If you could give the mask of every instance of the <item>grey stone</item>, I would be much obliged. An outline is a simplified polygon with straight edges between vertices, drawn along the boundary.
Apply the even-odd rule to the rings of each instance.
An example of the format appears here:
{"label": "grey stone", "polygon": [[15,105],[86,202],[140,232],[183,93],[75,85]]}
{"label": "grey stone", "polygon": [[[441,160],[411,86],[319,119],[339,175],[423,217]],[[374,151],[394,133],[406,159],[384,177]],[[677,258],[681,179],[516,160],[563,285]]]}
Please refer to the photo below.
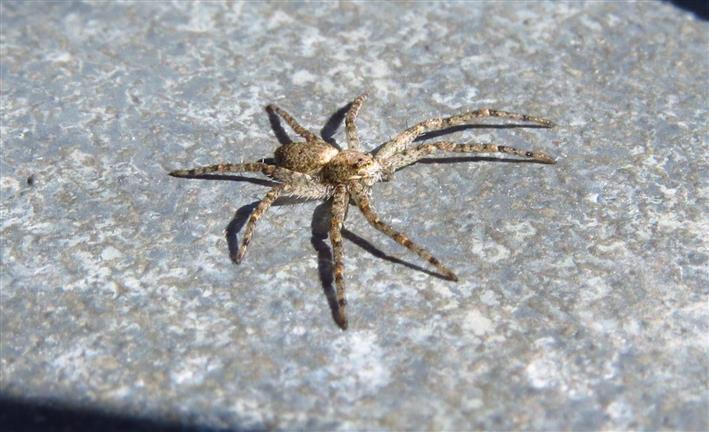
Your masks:
{"label": "grey stone", "polygon": [[[669,3],[334,3],[1,2],[2,21],[1,300],[0,390],[3,398],[99,411],[202,428],[367,430],[575,429],[707,430],[709,239],[707,163],[707,23]],[[326,263],[325,239],[311,241],[315,202],[276,206],[261,221],[244,264],[232,265],[223,231],[238,209],[257,200],[268,190],[257,182],[172,179],[169,170],[226,161],[256,160],[271,155],[278,143],[263,107],[275,101],[316,132],[351,99],[366,89],[371,94],[358,120],[363,142],[369,150],[418,120],[487,106],[554,119],[557,129],[475,128],[449,136],[458,142],[487,141],[545,151],[558,157],[557,166],[475,160],[411,166],[375,188],[374,199],[381,216],[428,248],[462,278],[456,284],[425,274],[426,264],[368,226],[355,208],[349,209],[346,257],[350,329],[344,333],[334,324],[318,268]],[[343,142],[342,126],[333,137]]]}

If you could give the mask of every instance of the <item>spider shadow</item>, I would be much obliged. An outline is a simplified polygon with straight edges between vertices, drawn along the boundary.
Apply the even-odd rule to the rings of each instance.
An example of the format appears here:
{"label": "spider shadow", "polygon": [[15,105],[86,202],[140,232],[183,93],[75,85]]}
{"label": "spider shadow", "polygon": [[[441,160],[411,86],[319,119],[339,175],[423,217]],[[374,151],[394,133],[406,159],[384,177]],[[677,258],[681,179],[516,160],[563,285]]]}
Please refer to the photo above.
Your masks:
{"label": "spider shadow", "polygon": [[544,162],[533,160],[524,159],[502,158],[487,156],[456,156],[452,157],[423,158],[412,164],[397,169],[396,172],[400,172],[419,164],[453,164],[471,162],[490,162],[499,163],[522,164],[545,164]]}
{"label": "spider shadow", "polygon": [[337,148],[339,150],[343,150],[337,143],[335,139],[333,138],[339,127],[343,122],[345,118],[346,114],[352,106],[352,101],[336,111],[335,113],[330,116],[320,132],[321,136],[323,140]]}
{"label": "spider shadow", "polygon": [[[466,125],[462,125],[454,126],[440,130],[436,130],[425,133],[418,137],[412,141],[417,143],[431,139],[471,129],[514,129],[518,128],[535,129],[545,129],[549,127],[536,124],[468,124]],[[371,153],[376,154],[379,152],[386,142],[385,142],[374,149]],[[466,158],[465,161],[488,160],[488,159],[480,158],[470,159]],[[493,160],[497,161],[502,159],[492,158],[489,160]]]}
{"label": "spider shadow", "polygon": [[543,162],[534,160],[506,158],[501,158],[486,156],[459,156],[457,157],[425,158],[423,158],[410,165],[401,168],[402,170],[417,164],[446,164],[470,162],[486,162],[509,163],[516,163],[523,164],[527,163],[532,164],[546,164]]}
{"label": "spider shadow", "polygon": [[343,328],[343,323],[340,322],[337,312],[338,306],[335,289],[333,284],[334,280],[333,271],[334,264],[332,254],[330,249],[326,242],[329,235],[329,228],[331,216],[331,209],[332,199],[318,204],[314,210],[311,222],[311,244],[317,253],[318,261],[318,269],[321,285],[328,302],[333,320],[337,323],[340,328]]}
{"label": "spider shadow", "polygon": [[532,129],[548,129],[547,126],[536,124],[470,124],[454,126],[448,128],[427,132],[413,140],[414,142],[418,142],[471,129],[515,129],[519,128]]}
{"label": "spider shadow", "polygon": [[[259,203],[259,200],[238,208],[233,217],[225,228],[225,234],[230,258],[233,263],[238,264],[236,259],[239,247],[238,235]],[[279,197],[276,201],[272,203],[272,207],[284,206],[308,202],[313,200],[287,196],[285,197]]]}
{"label": "spider shadow", "polygon": [[[203,175],[183,176],[182,177],[191,179],[208,180],[212,180],[231,181],[251,183],[256,185],[270,187],[274,187],[280,183],[270,180],[237,175],[209,174],[201,174]],[[266,159],[264,162],[268,163]]]}
{"label": "spider shadow", "polygon": [[[332,199],[319,204],[314,210],[311,225],[311,243],[318,256],[318,268],[319,276],[323,290],[328,302],[333,320],[342,328],[344,328],[338,317],[338,306],[334,284],[333,269],[334,265],[332,251],[327,243],[331,218]],[[412,263],[387,254],[362,237],[343,227],[341,231],[343,237],[374,256],[381,259],[413,269],[443,280],[448,280],[445,276]]]}
{"label": "spider shadow", "polygon": [[[447,164],[471,162],[487,162],[508,163],[523,164],[527,163],[538,164],[545,164],[544,162],[533,160],[486,156],[455,156],[451,157],[439,157],[423,158],[410,165],[400,168],[403,169],[418,164]],[[491,125],[481,124],[474,124],[472,125],[464,125],[456,126],[437,131],[428,132],[415,139],[414,142],[419,142],[462,131],[470,129],[510,129],[521,128],[544,129],[548,127],[535,124],[495,124]]]}
{"label": "spider shadow", "polygon": [[282,126],[280,117],[273,111],[267,108],[266,110],[269,120],[270,125],[280,145],[289,144],[293,142],[288,134]]}
{"label": "spider shadow", "polygon": [[[353,104],[350,102],[339,109],[329,117],[327,121],[320,131],[321,138],[326,142],[340,150],[343,150],[337,143],[333,136],[343,122],[347,112]],[[281,122],[281,118],[274,112],[268,109],[266,109],[269,119],[270,125],[280,145],[294,143],[284,128]]]}

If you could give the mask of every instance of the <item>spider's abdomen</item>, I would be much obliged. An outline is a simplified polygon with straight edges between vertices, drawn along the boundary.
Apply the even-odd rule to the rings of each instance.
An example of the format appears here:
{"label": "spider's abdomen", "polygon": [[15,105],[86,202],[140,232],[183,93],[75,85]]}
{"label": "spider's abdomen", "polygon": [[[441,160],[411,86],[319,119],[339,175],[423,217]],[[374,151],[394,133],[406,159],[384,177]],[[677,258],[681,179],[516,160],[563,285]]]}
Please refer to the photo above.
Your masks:
{"label": "spider's abdomen", "polygon": [[291,143],[285,144],[276,149],[274,154],[277,165],[291,170],[303,173],[310,173],[318,170],[326,164],[338,154],[338,150],[334,147],[328,144],[312,143],[300,143]]}

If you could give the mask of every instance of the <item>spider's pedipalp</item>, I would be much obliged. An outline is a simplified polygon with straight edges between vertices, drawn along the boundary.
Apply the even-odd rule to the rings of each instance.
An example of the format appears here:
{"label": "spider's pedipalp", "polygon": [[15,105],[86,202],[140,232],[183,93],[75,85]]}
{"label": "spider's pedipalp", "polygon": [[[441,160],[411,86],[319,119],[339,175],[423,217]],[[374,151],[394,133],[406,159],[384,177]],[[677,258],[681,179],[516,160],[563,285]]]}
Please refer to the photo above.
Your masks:
{"label": "spider's pedipalp", "polygon": [[357,116],[363,104],[368,96],[366,92],[354,99],[346,115],[345,122],[346,137],[348,145],[348,149],[353,150],[361,151],[361,147],[355,122]]}
{"label": "spider's pedipalp", "polygon": [[286,122],[291,128],[295,132],[302,137],[309,143],[321,142],[322,140],[314,133],[303,127],[287,112],[281,108],[274,104],[270,104],[265,108],[269,111],[273,112],[277,114],[286,121]]}
{"label": "spider's pedipalp", "polygon": [[393,138],[382,145],[375,155],[380,159],[385,159],[406,149],[407,146],[417,138],[428,132],[445,129],[470,123],[481,118],[494,117],[535,123],[543,127],[550,128],[555,124],[549,120],[538,117],[493,109],[484,108],[443,118],[433,118],[422,121],[408,128]]}
{"label": "spider's pedipalp", "polygon": [[366,191],[362,188],[358,186],[351,188],[352,197],[360,210],[370,224],[376,229],[390,237],[398,243],[415,253],[420,257],[427,261],[437,269],[443,277],[452,281],[458,281],[458,277],[449,269],[424,248],[416,244],[403,234],[381,220],[373,208]]}
{"label": "spider's pedipalp", "polygon": [[513,147],[493,144],[489,143],[480,143],[458,144],[450,142],[438,142],[423,144],[404,150],[394,155],[383,161],[387,168],[393,172],[403,167],[411,164],[439,150],[447,152],[460,153],[499,153],[510,154],[528,159],[534,161],[547,164],[556,164],[555,160],[544,152],[538,151],[531,151],[521,150]]}
{"label": "spider's pedipalp", "polygon": [[338,324],[343,330],[347,329],[348,323],[346,313],[345,282],[344,279],[344,252],[342,242],[342,236],[341,232],[349,200],[349,196],[346,186],[341,184],[336,187],[333,198],[331,210],[332,214],[329,233],[330,238],[333,249],[334,263],[334,276],[336,288],[337,309],[336,314],[336,320]]}
{"label": "spider's pedipalp", "polygon": [[288,191],[288,184],[280,184],[273,187],[258,204],[250,215],[246,225],[241,245],[236,255],[232,259],[236,264],[240,264],[243,259],[254,233],[255,226],[257,222],[270,207],[282,192]]}

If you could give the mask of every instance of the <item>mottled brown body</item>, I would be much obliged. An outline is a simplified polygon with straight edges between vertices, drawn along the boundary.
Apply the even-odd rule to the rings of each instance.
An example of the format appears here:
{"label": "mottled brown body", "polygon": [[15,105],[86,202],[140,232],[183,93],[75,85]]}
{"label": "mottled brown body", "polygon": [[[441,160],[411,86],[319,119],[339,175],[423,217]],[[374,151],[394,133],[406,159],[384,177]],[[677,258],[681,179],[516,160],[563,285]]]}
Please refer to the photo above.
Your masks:
{"label": "mottled brown body", "polygon": [[405,130],[372,152],[367,153],[362,151],[354,120],[367,97],[365,93],[353,101],[345,117],[347,149],[339,150],[302,126],[289,114],[275,105],[269,105],[266,109],[279,115],[305,142],[284,144],[275,151],[275,165],[259,162],[235,164],[226,163],[191,169],[171,171],[170,175],[177,177],[192,177],[210,174],[244,172],[260,172],[280,182],[269,191],[250,215],[246,225],[241,245],[233,259],[237,264],[242,261],[252,238],[256,223],[281,194],[317,199],[332,199],[331,220],[329,233],[334,255],[334,274],[337,302],[336,320],[342,329],[347,329],[344,269],[344,253],[341,233],[350,199],[354,202],[370,224],[435,267],[442,277],[454,281],[458,280],[457,276],[424,248],[380,219],[374,209],[369,196],[372,185],[383,180],[389,180],[395,171],[437,151],[460,153],[504,153],[547,164],[556,162],[543,152],[522,150],[511,147],[489,143],[458,144],[447,141],[408,146],[424,133],[467,124],[484,117],[496,117],[533,123],[548,128],[554,126],[551,121],[527,115],[489,109],[481,109],[443,118],[425,120]]}
{"label": "mottled brown body", "polygon": [[285,144],[276,149],[274,154],[276,165],[295,171],[305,173],[311,173],[319,170],[333,158],[338,154],[338,150],[330,144],[300,142],[298,143],[291,143]]}

